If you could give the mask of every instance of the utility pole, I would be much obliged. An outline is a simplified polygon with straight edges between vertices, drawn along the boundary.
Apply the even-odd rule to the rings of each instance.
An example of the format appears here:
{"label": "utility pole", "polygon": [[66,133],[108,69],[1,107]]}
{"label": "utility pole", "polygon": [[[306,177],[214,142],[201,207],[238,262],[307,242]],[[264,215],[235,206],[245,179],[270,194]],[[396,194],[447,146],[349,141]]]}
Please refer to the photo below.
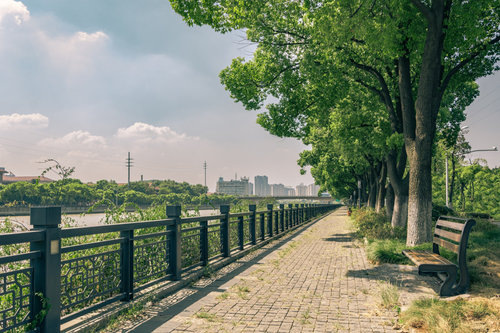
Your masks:
{"label": "utility pole", "polygon": [[128,152],[128,158],[126,160],[126,165],[128,169],[128,188],[130,191],[130,168],[134,166],[132,166],[133,161],[132,163],[133,158],[130,158],[130,152]]}
{"label": "utility pole", "polygon": [[204,164],[204,168],[205,178],[205,183],[204,184],[206,189],[206,176],[207,164],[205,160]]}

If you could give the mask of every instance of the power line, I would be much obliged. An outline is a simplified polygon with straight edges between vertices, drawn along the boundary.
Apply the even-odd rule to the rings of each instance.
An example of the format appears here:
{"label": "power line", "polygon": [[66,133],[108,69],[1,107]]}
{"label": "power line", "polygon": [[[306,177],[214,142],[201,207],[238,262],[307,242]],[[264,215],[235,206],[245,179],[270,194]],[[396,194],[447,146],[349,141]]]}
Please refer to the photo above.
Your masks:
{"label": "power line", "polygon": [[469,126],[471,126],[480,121],[500,111],[500,109],[498,110],[497,110],[490,114],[482,118],[481,118],[478,120],[470,124]]}
{"label": "power line", "polygon": [[488,106],[492,105],[492,104],[500,99],[500,97],[496,99],[489,104],[480,109],[473,113],[468,116],[472,116],[487,108]]}
{"label": "power line", "polygon": [[477,100],[475,101],[476,103],[479,102],[491,94],[499,88],[500,88],[500,85],[499,85],[491,91],[486,95],[482,96]]}

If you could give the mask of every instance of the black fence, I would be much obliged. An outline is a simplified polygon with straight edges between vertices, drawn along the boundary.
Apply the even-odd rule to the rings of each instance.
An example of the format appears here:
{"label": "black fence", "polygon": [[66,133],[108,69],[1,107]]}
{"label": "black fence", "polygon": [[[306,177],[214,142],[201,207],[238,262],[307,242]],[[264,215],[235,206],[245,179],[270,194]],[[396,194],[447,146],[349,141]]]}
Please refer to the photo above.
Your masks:
{"label": "black fence", "polygon": [[331,211],[341,205],[289,205],[280,205],[278,210],[269,204],[266,211],[256,211],[256,205],[249,205],[249,212],[230,214],[228,205],[221,205],[219,215],[199,217],[181,218],[181,206],[166,206],[167,218],[163,220],[61,229],[61,207],[37,207],[31,209],[32,231],[0,235],[0,246],[10,247],[17,246],[10,255],[0,257],[0,332],[14,332],[26,330],[29,324],[38,326],[41,332],[59,332],[60,325],[114,302],[132,300],[135,293],[165,280],[180,280],[183,273],[199,266],[206,266],[218,258],[229,257],[241,251],[257,246],[265,240],[294,228],[313,218]]}

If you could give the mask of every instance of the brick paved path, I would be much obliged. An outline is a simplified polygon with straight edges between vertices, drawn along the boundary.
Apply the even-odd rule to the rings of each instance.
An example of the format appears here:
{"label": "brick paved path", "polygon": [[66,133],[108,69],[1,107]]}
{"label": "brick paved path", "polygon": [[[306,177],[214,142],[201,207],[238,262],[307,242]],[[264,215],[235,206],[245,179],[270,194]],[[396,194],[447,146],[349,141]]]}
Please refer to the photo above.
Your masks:
{"label": "brick paved path", "polygon": [[156,333],[171,332],[397,332],[393,327],[396,320],[396,311],[384,309],[377,297],[386,280],[394,280],[386,270],[374,267],[367,261],[365,250],[350,237],[345,208],[341,208],[328,216],[249,255],[228,266],[211,279],[204,279],[149,307],[146,316],[141,320],[122,324],[121,328],[112,332]]}

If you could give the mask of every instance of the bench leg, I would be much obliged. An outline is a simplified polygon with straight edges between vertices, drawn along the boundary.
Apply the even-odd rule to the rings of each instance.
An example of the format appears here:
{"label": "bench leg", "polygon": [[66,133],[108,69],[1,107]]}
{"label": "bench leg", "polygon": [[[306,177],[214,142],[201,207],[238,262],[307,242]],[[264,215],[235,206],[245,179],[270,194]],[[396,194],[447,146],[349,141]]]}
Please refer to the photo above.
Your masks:
{"label": "bench leg", "polygon": [[457,270],[455,267],[451,267],[445,271],[443,272],[448,274],[448,278],[442,283],[440,290],[440,296],[453,296],[452,289],[457,277]]}

